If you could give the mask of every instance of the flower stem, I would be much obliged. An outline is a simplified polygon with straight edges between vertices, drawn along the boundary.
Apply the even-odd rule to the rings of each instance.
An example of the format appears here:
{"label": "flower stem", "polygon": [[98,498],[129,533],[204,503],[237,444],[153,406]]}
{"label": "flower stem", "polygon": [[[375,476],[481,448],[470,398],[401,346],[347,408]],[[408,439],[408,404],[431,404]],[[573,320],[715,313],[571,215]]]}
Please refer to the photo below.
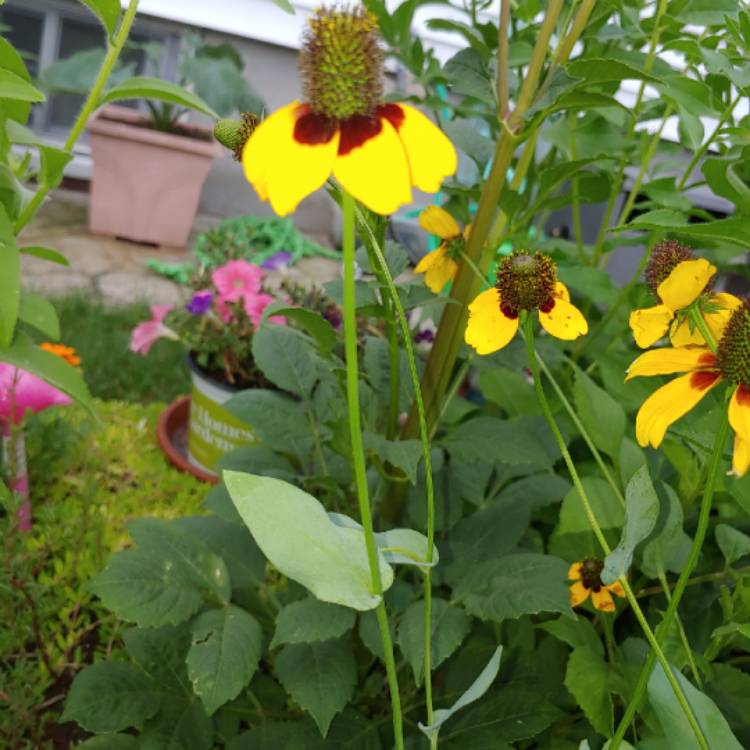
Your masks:
{"label": "flower stem", "polygon": [[343,313],[345,345],[347,400],[352,459],[361,523],[363,527],[373,593],[381,599],[376,612],[382,642],[391,703],[396,750],[403,750],[403,724],[398,683],[391,636],[383,596],[383,591],[369,499],[360,417],[359,382],[355,294],[355,201],[346,191],[342,191],[343,235]]}
{"label": "flower stem", "polygon": [[717,349],[717,343],[704,318],[699,309],[694,304],[690,309],[689,314],[691,320],[703,337],[706,343],[713,353],[716,353]]}
{"label": "flower stem", "polygon": [[[108,44],[108,50],[92,87],[62,149],[67,152],[71,152],[75,144],[85,128],[92,113],[99,105],[102,92],[128,38],[137,10],[139,0],[131,0],[120,24],[117,34],[113,42]],[[32,198],[16,221],[14,229],[17,235],[34,216],[52,187],[43,180],[41,180]]]}
{"label": "flower stem", "polygon": [[[415,402],[419,423],[419,433],[422,446],[425,474],[426,507],[427,515],[427,547],[425,559],[429,566],[432,562],[435,530],[435,514],[434,491],[429,439],[425,409],[412,339],[406,314],[381,248],[371,228],[359,211],[357,218],[369,236],[370,247],[377,261],[380,274],[385,282],[398,318],[408,362],[410,376],[413,385]],[[424,663],[425,697],[428,726],[434,723],[434,712],[432,696],[431,659],[431,568],[427,567],[423,569],[424,579],[425,620],[424,631]],[[429,741],[434,749],[437,745],[437,736]]]}
{"label": "flower stem", "polygon": [[[723,458],[723,449],[728,436],[729,428],[727,410],[722,408],[722,420],[719,426],[709,468],[706,485],[701,503],[698,522],[693,543],[687,560],[682,570],[663,619],[658,629],[659,635],[668,633],[677,612],[678,607],[700,555],[708,528],[716,482]],[[639,677],[632,699],[629,703],[613,738],[610,750],[617,750],[630,724],[634,718],[647,687],[649,678],[654,665],[654,654],[650,653]]]}
{"label": "flower stem", "polygon": [[[580,498],[590,525],[605,554],[610,554],[611,549],[600,526],[563,437],[555,420],[543,389],[534,343],[533,318],[527,313],[524,328],[529,366],[533,376],[536,393],[543,413],[552,431]],[[625,592],[629,603],[637,619],[652,650],[649,659],[657,658],[662,667],[679,704],[685,715],[702,750],[710,750],[697,719],[658,642],[644,614],[626,577],[622,576],[618,580]]]}

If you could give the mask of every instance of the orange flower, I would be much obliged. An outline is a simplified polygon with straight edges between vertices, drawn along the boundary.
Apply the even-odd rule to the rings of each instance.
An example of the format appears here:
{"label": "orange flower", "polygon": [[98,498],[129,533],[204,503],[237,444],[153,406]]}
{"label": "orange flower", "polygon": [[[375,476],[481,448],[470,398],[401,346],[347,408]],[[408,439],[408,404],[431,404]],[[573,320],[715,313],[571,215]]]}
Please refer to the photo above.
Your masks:
{"label": "orange flower", "polygon": [[604,565],[601,559],[590,557],[572,564],[568,572],[568,579],[573,582],[570,588],[570,603],[572,607],[578,606],[585,602],[590,595],[595,608],[604,612],[614,612],[616,607],[612,594],[622,598],[627,598],[621,583],[617,582],[606,586],[602,581],[600,576]]}
{"label": "orange flower", "polygon": [[71,365],[75,367],[80,365],[81,361],[73,347],[69,347],[64,345],[46,342],[39,345],[41,349],[57,356],[63,359]]}

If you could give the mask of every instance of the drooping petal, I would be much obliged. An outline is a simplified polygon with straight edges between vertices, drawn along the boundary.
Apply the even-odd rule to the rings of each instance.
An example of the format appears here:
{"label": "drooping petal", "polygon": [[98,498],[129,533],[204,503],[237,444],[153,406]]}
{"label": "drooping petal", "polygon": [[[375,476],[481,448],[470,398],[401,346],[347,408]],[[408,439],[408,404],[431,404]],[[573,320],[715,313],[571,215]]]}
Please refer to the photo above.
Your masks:
{"label": "drooping petal", "polygon": [[255,188],[261,200],[268,200],[276,213],[283,216],[295,210],[300,201],[324,185],[331,173],[339,142],[339,132],[331,123],[311,113],[306,106],[295,101],[273,113],[259,125],[248,140],[243,150],[242,160],[246,178]]}
{"label": "drooping petal", "polygon": [[697,299],[717,270],[710,262],[703,258],[693,260],[681,261],[672,271],[669,275],[657,288],[657,293],[662,303],[673,311],[685,308]]}
{"label": "drooping petal", "polygon": [[650,308],[638,309],[631,312],[629,319],[629,324],[637,345],[641,348],[648,348],[665,335],[673,318],[673,312],[665,305],[661,304]]}
{"label": "drooping petal", "polygon": [[692,347],[667,348],[653,349],[642,354],[630,365],[627,371],[626,381],[634,377],[663,375],[715,368],[716,364],[716,356],[706,347]]}
{"label": "drooping petal", "polygon": [[578,606],[584,602],[588,597],[591,590],[585,587],[582,582],[579,581],[574,583],[570,587],[570,605],[573,607]]}
{"label": "drooping petal", "polygon": [[643,403],[636,417],[636,435],[638,443],[642,447],[649,445],[656,448],[660,445],[669,426],[683,416],[700,402],[703,397],[720,381],[720,374],[708,371],[697,371],[679,377],[658,389]]}
{"label": "drooping petal", "polygon": [[456,262],[451,258],[447,254],[445,246],[441,245],[440,247],[424,256],[415,269],[416,273],[425,273],[425,282],[428,287],[433,293],[438,294],[442,290],[446,283],[454,278],[458,266]]}
{"label": "drooping petal", "polygon": [[539,318],[542,326],[548,333],[561,340],[573,340],[588,332],[588,325],[582,313],[572,304],[563,297],[556,297],[554,307],[548,312],[539,311]]}
{"label": "drooping petal", "polygon": [[570,567],[567,575],[567,579],[571,581],[577,581],[581,579],[581,572],[582,562],[574,562]]}
{"label": "drooping petal", "polygon": [[419,214],[419,223],[422,229],[443,239],[450,239],[459,236],[461,233],[460,227],[454,218],[446,210],[434,205],[430,205]]}
{"label": "drooping petal", "polygon": [[605,612],[614,612],[616,608],[614,601],[607,587],[602,586],[599,591],[592,591],[591,595],[593,604],[596,609]]}
{"label": "drooping petal", "polygon": [[518,329],[519,323],[518,318],[510,318],[503,313],[500,308],[500,295],[497,289],[493,288],[479,294],[469,306],[469,316],[464,338],[467,344],[473,347],[479,355],[489,354],[503,348],[510,342]]}
{"label": "drooping petal", "polygon": [[374,212],[385,215],[395,212],[401,206],[412,201],[408,161],[403,146],[394,128],[386,118],[353,117],[341,123],[341,145],[333,166],[333,174],[350,194]]}
{"label": "drooping petal", "polygon": [[445,178],[455,173],[457,166],[457,156],[454,146],[441,130],[417,109],[401,103],[397,104],[390,103],[382,106],[378,109],[395,127],[404,147],[410,168],[411,184],[424,192],[433,193],[439,191],[442,183]]}
{"label": "drooping petal", "polygon": [[733,469],[736,470],[742,467],[747,450],[747,446],[750,446],[750,386],[739,385],[734,391],[730,400],[728,410],[729,423],[741,442],[739,455],[735,441],[735,456],[733,460]]}
{"label": "drooping petal", "polygon": [[705,320],[717,343],[723,335],[726,326],[734,311],[742,304],[742,300],[730,293],[718,293],[712,295],[709,301],[711,305],[721,307],[717,311],[705,313]]}
{"label": "drooping petal", "polygon": [[12,423],[17,424],[23,421],[27,411],[40,412],[51,406],[71,404],[71,400],[66,394],[31,373],[6,363],[0,363],[0,425]]}
{"label": "drooping petal", "polygon": [[731,474],[738,477],[744,476],[750,466],[750,443],[736,434],[734,441],[732,467]]}
{"label": "drooping petal", "polygon": [[555,283],[555,288],[553,294],[554,297],[562,299],[569,302],[571,297],[567,288],[563,283],[558,280]]}
{"label": "drooping petal", "polygon": [[608,586],[607,587],[610,592],[622,598],[626,598],[627,596],[625,591],[622,585],[618,580],[616,582]]}

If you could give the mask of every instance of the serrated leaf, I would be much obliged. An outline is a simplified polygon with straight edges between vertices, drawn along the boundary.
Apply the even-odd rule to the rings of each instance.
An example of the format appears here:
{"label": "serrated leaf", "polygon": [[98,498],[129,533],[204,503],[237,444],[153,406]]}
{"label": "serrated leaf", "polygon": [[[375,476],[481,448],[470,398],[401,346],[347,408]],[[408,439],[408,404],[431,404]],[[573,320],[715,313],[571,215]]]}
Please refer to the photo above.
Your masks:
{"label": "serrated leaf", "polygon": [[286,605],[277,615],[275,632],[269,648],[273,649],[280,645],[290,643],[305,643],[330,640],[342,636],[355,625],[355,612],[349,608],[323,602],[313,598],[308,598]]}
{"label": "serrated leaf", "polygon": [[[699,746],[691,728],[685,718],[684,713],[675,696],[671,686],[661,665],[657,663],[649,679],[648,686],[648,695],[656,716],[665,733],[670,739],[670,745],[685,750],[697,750]],[[692,685],[678,670],[670,667],[673,674],[679,683],[703,731],[708,747],[724,750],[743,750],[729,727],[726,720],[711,699]]]}
{"label": "serrated leaf", "polygon": [[275,660],[275,671],[282,684],[295,702],[312,715],[323,737],[327,734],[332,719],[349,701],[353,695],[356,679],[356,666],[350,643],[339,639],[319,643],[290,644],[284,647]]}
{"label": "serrated leaf", "polygon": [[[336,525],[331,521],[322,505],[311,495],[285,482],[268,477],[224,471],[224,482],[240,515],[266,557],[283,573],[307,588],[319,599],[361,610],[373,609],[382,598],[373,592],[363,533],[360,529]],[[384,591],[393,583],[393,570],[379,553],[380,572]]]}
{"label": "serrated leaf", "polygon": [[119,0],[80,0],[85,5],[97,16],[104,26],[109,36],[113,37],[115,33],[121,10]]}
{"label": "serrated leaf", "polygon": [[477,163],[481,169],[491,159],[494,152],[494,144],[492,140],[480,132],[476,124],[468,120],[455,119],[444,124],[444,130],[446,134],[454,144],[458,148]]}
{"label": "serrated leaf", "polygon": [[750,537],[736,529],[726,524],[718,524],[715,529],[716,540],[728,566],[730,566],[739,559],[750,554]]}
{"label": "serrated leaf", "polygon": [[566,581],[568,566],[564,561],[552,556],[529,553],[518,553],[479,563],[456,583],[453,594],[456,600],[463,603],[467,611],[481,619],[497,621],[517,618],[525,614],[536,614],[540,612],[560,612],[570,617],[574,616],[569,604],[569,593]]}
{"label": "serrated leaf", "polygon": [[472,97],[487,102],[494,102],[494,93],[487,69],[479,53],[470,47],[461,50],[446,62],[442,72],[448,79],[452,90],[455,94]]}
{"label": "serrated leaf", "polygon": [[575,386],[574,391],[576,408],[580,419],[597,448],[614,457],[618,456],[621,443],[625,433],[626,422],[625,413],[621,405],[605,390],[596,384],[583,370],[575,368]]}
{"label": "serrated leaf", "polygon": [[237,696],[245,686],[249,684],[256,669],[262,652],[262,632],[259,624],[248,612],[232,605],[204,612],[191,623],[192,643],[186,658],[188,673],[196,695],[200,698],[209,717],[220,707]]}
{"label": "serrated leaf", "polygon": [[436,742],[442,725],[458,711],[481,698],[490,687],[498,674],[503,647],[498,646],[486,666],[470,686],[449,709],[439,709],[434,712],[434,720],[432,724],[427,726],[419,722],[419,728],[432,742]]}
{"label": "serrated leaf", "polygon": [[190,632],[188,623],[183,623],[177,626],[164,626],[157,628],[147,628],[133,627],[124,631],[123,638],[127,651],[132,660],[149,675],[164,693],[171,693],[184,698],[192,698],[192,687],[188,678],[185,660],[190,644]]}
{"label": "serrated leaf", "polygon": [[412,484],[416,483],[418,465],[423,454],[422,443],[418,440],[389,440],[377,433],[369,432],[363,432],[363,441],[365,449],[373,452],[385,463],[389,463],[402,470]]}
{"label": "serrated leaf", "polygon": [[606,558],[601,577],[604,583],[610,585],[625,574],[630,566],[636,546],[650,535],[656,525],[660,510],[659,499],[654,489],[647,466],[643,465],[633,476],[626,487],[626,507],[624,527],[620,541],[617,546]]}
{"label": "serrated leaf", "polygon": [[214,727],[198,698],[165,701],[157,715],[146,723],[140,735],[141,742],[140,750],[210,750],[214,744]]}
{"label": "serrated leaf", "polygon": [[654,84],[658,83],[660,79],[623,61],[610,58],[591,58],[587,57],[575,60],[566,66],[566,71],[574,77],[580,79],[587,84],[623,81],[624,80],[643,80]]}
{"label": "serrated leaf", "polygon": [[140,725],[159,710],[159,688],[145,672],[132,664],[115,662],[91,664],[83,669],[74,679],[66,700],[62,721],[74,721],[89,731],[100,733],[117,732],[128,727]]}
{"label": "serrated leaf", "polygon": [[167,521],[155,519],[139,519],[130,525],[131,534],[139,546],[115,554],[103,572],[92,581],[90,589],[100,597],[105,605],[119,616],[145,627],[180,623],[195,613],[208,597],[228,602],[231,591],[229,577],[225,564],[204,545]]}
{"label": "serrated leaf", "polygon": [[[443,599],[433,598],[431,604],[431,665],[434,670],[457,649],[471,628],[471,620],[460,608],[454,607]],[[411,665],[417,684],[421,684],[424,673],[425,643],[425,601],[421,600],[410,605],[403,614],[398,630],[398,644],[404,656]]]}
{"label": "serrated leaf", "polygon": [[101,100],[102,104],[121,100],[136,99],[142,99],[156,100],[178,105],[183,107],[201,112],[215,119],[219,119],[219,115],[204,101],[195,94],[178,85],[157,78],[142,76],[136,76],[122,82],[107,91]]}
{"label": "serrated leaf", "polygon": [[571,654],[568,661],[565,678],[565,686],[571,693],[591,724],[598,733],[605,736],[611,736],[613,732],[613,702],[608,688],[609,682],[609,668],[602,655],[585,648],[576,648]]}

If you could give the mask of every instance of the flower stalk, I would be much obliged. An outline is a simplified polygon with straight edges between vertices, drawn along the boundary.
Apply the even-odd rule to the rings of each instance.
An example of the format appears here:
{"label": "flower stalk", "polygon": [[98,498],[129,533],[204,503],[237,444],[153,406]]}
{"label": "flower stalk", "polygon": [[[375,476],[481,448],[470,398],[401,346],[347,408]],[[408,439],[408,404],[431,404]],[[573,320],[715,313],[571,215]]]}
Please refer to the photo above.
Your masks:
{"label": "flower stalk", "polygon": [[359,383],[356,314],[355,265],[355,201],[346,191],[342,191],[343,235],[343,313],[345,348],[348,419],[350,431],[351,452],[360,518],[364,533],[373,593],[381,599],[376,611],[383,649],[390,696],[396,750],[404,750],[403,723],[393,646],[385,606],[368,491],[360,417]]}

